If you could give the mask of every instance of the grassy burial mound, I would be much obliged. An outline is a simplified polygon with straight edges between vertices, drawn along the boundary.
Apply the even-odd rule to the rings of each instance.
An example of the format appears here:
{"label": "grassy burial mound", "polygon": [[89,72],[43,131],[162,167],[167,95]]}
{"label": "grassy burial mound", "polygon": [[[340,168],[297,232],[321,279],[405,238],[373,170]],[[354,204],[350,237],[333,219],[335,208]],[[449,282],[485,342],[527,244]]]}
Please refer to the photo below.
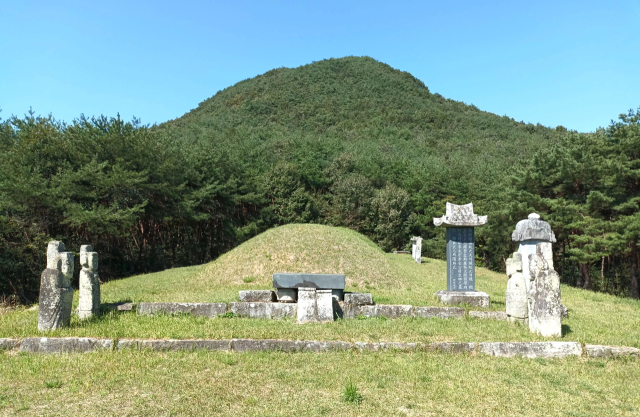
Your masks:
{"label": "grassy burial mound", "polygon": [[247,241],[206,266],[194,281],[206,285],[217,285],[251,283],[258,285],[271,287],[272,274],[278,272],[337,273],[346,274],[346,285],[352,287],[379,286],[388,287],[398,280],[397,274],[390,264],[384,252],[368,238],[350,229],[310,224],[291,224],[271,229]]}

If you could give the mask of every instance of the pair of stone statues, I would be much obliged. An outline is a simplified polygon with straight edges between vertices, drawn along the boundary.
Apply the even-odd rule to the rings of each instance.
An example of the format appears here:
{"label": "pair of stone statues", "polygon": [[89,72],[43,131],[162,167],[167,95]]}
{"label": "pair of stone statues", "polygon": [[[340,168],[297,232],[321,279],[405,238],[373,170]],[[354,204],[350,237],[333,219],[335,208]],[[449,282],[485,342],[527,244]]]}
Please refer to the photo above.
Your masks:
{"label": "pair of stone statues", "polygon": [[[71,285],[74,269],[74,255],[70,252],[64,252],[65,248],[64,242],[50,241],[47,250],[47,265],[41,276],[39,304],[38,329],[42,331],[54,330],[70,324],[73,296],[73,289]],[[93,251],[92,245],[82,245],[80,252],[80,261],[82,268],[79,281],[79,301],[78,314],[81,319],[87,318],[99,314],[100,302],[100,289],[97,271],[98,265],[98,254]]]}
{"label": "pair of stone statues", "polygon": [[506,312],[509,320],[513,322],[518,321],[529,325],[530,331],[545,336],[561,336],[561,320],[564,308],[561,303],[559,274],[553,269],[552,244],[556,240],[549,224],[541,220],[538,214],[532,213],[527,220],[520,221],[512,235],[513,240],[520,243],[518,250],[507,262],[507,274],[509,278],[506,294]]}

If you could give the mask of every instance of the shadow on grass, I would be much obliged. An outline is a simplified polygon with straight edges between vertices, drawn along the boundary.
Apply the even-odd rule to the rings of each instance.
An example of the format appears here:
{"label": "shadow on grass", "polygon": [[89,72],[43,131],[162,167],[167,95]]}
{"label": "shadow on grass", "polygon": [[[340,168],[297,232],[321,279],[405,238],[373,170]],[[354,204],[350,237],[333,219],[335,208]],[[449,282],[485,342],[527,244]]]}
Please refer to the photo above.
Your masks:
{"label": "shadow on grass", "polygon": [[569,325],[563,324],[561,326],[561,330],[562,336],[565,336],[571,333],[572,333],[572,331]]}

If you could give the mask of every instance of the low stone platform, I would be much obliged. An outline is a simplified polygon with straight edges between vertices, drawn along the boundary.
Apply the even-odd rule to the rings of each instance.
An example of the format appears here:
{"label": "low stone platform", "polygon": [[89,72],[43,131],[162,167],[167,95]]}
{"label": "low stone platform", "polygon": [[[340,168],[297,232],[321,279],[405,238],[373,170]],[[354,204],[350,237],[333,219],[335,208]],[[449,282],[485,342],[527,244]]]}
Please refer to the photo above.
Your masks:
{"label": "low stone platform", "polygon": [[483,308],[489,308],[490,304],[490,297],[487,293],[476,291],[454,291],[440,290],[434,294],[436,298],[440,300],[444,304],[469,304],[467,305]]}
{"label": "low stone platform", "polygon": [[468,313],[469,317],[479,318],[484,319],[503,320],[507,320],[508,318],[506,311],[469,311]]}
{"label": "low stone platform", "polygon": [[638,348],[615,346],[587,345],[583,348],[579,342],[563,342],[557,341],[537,342],[437,342],[428,344],[409,342],[357,342],[353,343],[341,341],[299,341],[268,339],[225,339],[221,340],[201,339],[187,339],[183,340],[169,339],[162,340],[152,339],[124,339],[115,341],[110,339],[75,337],[54,338],[50,337],[17,339],[0,339],[0,345],[3,349],[27,353],[48,354],[71,353],[83,353],[104,350],[145,350],[163,351],[200,350],[238,352],[274,351],[291,352],[320,352],[356,350],[361,351],[419,351],[437,353],[459,353],[475,355],[482,354],[510,358],[514,357],[555,359],[580,356],[584,355],[588,358],[616,358],[623,357],[638,358],[640,354]]}
{"label": "low stone platform", "polygon": [[297,311],[297,304],[293,303],[279,303],[275,302],[271,303],[259,302],[254,303],[246,302],[233,302],[229,304],[229,311],[234,313],[237,317],[244,317],[262,319],[279,319],[296,317]]}
{"label": "low stone platform", "polygon": [[211,318],[223,315],[227,312],[227,307],[226,303],[171,303],[167,302],[155,303],[150,303],[145,302],[137,304],[137,313],[143,315],[166,314],[175,314],[177,313],[190,314],[194,316],[202,316]]}

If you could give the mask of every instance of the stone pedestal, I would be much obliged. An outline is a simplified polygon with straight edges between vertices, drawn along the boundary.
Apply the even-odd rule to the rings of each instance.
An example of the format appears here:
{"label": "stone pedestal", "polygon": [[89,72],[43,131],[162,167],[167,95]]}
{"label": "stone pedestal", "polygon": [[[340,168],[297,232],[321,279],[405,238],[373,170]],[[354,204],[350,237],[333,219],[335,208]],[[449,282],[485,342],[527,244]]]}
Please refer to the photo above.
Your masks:
{"label": "stone pedestal", "polygon": [[296,302],[298,298],[298,289],[288,288],[279,288],[276,290],[277,294],[277,299],[279,302],[292,303]]}
{"label": "stone pedestal", "polygon": [[488,308],[490,305],[490,297],[486,292],[472,291],[448,291],[440,290],[435,293],[435,297],[440,300],[444,304],[467,304],[471,306],[483,308]]}
{"label": "stone pedestal", "polygon": [[98,253],[92,251],[93,249],[91,245],[82,245],[80,252],[80,262],[82,267],[79,278],[79,297],[78,314],[79,318],[84,319],[89,318],[94,315],[99,315],[100,311],[100,284],[97,271],[98,265]]}
{"label": "stone pedestal", "polygon": [[316,308],[317,320],[320,322],[325,322],[334,321],[334,314],[333,303],[332,290],[316,290]]}
{"label": "stone pedestal", "polygon": [[302,288],[298,288],[297,317],[298,323],[304,323],[313,322],[317,321],[316,316],[316,288]]}
{"label": "stone pedestal", "polygon": [[62,252],[66,248],[62,242],[55,241],[51,241],[48,246],[47,253],[47,268],[42,272],[41,279],[39,299],[38,328],[41,331],[54,330],[61,327],[69,325],[71,313],[73,296],[73,289],[71,286],[71,279],[73,275],[74,266],[72,253],[66,252]]}

